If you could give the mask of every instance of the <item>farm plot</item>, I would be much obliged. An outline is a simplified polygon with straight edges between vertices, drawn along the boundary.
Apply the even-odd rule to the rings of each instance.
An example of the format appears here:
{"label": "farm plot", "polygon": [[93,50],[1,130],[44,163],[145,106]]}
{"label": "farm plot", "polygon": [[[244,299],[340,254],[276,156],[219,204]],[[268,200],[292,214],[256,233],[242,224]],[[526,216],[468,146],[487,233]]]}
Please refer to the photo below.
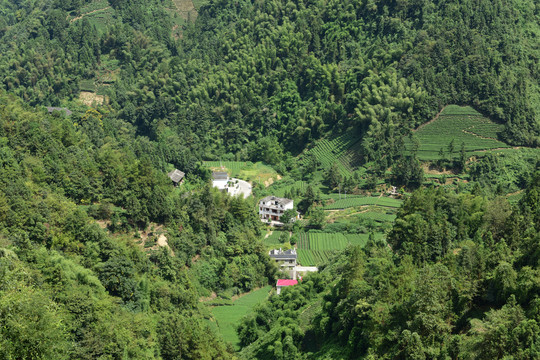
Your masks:
{"label": "farm plot", "polygon": [[[440,153],[441,149],[450,157],[458,156],[463,143],[465,150],[468,154],[478,151],[505,148],[510,148],[508,145],[497,139],[499,133],[504,131],[504,125],[495,123],[484,117],[473,109],[469,107],[461,107],[454,105],[452,106],[448,105],[437,119],[418,128],[416,132],[416,136],[419,141],[418,156],[420,160],[428,161],[440,158]],[[412,147],[412,143],[410,139],[406,137],[405,146],[409,151]]]}
{"label": "farm plot", "polygon": [[346,198],[338,199],[333,203],[325,205],[324,208],[326,210],[333,210],[344,209],[359,206],[373,205],[385,207],[398,208],[402,205],[402,200],[386,197],[365,197],[359,196],[349,197]]}
{"label": "farm plot", "polygon": [[233,302],[231,306],[219,306],[212,308],[211,312],[217,324],[217,327],[222,336],[225,341],[229,342],[238,348],[238,338],[235,327],[239,322],[241,318],[250,312],[253,307],[264,300],[268,295],[271,289],[271,286],[267,286],[251,292],[242,296]]}
{"label": "farm plot", "polygon": [[358,161],[357,158],[357,147],[358,139],[354,135],[347,134],[330,139],[323,139],[317,142],[317,145],[313,148],[307,151],[308,154],[313,154],[321,164],[323,168],[330,168],[332,165],[337,164],[339,171],[342,175],[349,175],[352,171]]}
{"label": "farm plot", "polygon": [[204,165],[212,169],[225,168],[232,171],[238,171],[243,168],[248,166],[248,162],[228,161],[203,161]]}
{"label": "farm plot", "polygon": [[337,251],[345,249],[349,242],[347,238],[342,233],[301,233],[297,243],[298,259],[300,263],[305,266],[314,266],[319,265],[325,262]]}
{"label": "farm plot", "polygon": [[267,186],[280,178],[277,172],[271,167],[260,162],[254,163],[250,162],[228,161],[205,161],[202,163],[213,171],[223,171],[224,168],[231,177],[236,177],[244,180],[253,182],[257,181],[263,183]]}
{"label": "farm plot", "polygon": [[395,214],[389,214],[377,212],[369,211],[367,212],[358,214],[357,217],[361,219],[368,219],[373,220],[379,222],[392,222],[395,220],[396,216]]}
{"label": "farm plot", "polygon": [[300,249],[297,250],[299,263],[304,266],[317,266],[322,264],[326,262],[336,251],[324,250],[310,250]]}
{"label": "farm plot", "polygon": [[339,233],[303,233],[299,235],[298,244],[298,248],[310,250],[339,250],[344,249],[347,245],[347,239],[343,234]]}
{"label": "farm plot", "polygon": [[[302,233],[299,237],[297,245],[298,260],[301,265],[306,266],[317,266],[323,264],[337,252],[343,250],[350,244],[364,246],[367,242],[369,238],[369,234],[353,234],[331,233]],[[382,239],[385,234],[379,233],[374,234],[376,240]]]}
{"label": "farm plot", "polygon": [[280,241],[280,237],[284,234],[289,235],[285,232],[276,230],[274,230],[271,235],[264,239],[264,244],[268,246],[273,246],[280,245],[284,244]]}
{"label": "farm plot", "polygon": [[[350,244],[356,246],[365,246],[367,242],[369,239],[370,234],[345,234],[346,237]],[[374,233],[373,235],[375,240],[380,240],[384,238],[384,234],[382,233]]]}

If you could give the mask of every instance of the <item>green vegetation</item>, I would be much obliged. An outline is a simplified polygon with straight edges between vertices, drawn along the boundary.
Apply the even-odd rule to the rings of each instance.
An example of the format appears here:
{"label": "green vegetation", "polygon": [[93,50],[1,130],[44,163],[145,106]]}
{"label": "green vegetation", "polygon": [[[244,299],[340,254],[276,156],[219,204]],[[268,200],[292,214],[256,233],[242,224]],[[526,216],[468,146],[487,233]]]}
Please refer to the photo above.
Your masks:
{"label": "green vegetation", "polygon": [[212,307],[212,315],[216,322],[223,339],[238,348],[238,343],[239,339],[236,330],[240,320],[252,310],[254,306],[260,303],[267,298],[272,286],[268,286],[254,290],[247,294],[243,295],[237,299],[232,301],[232,305],[218,306]]}
{"label": "green vegetation", "polygon": [[305,154],[310,155],[314,155],[323,168],[329,168],[336,163],[339,171],[342,176],[350,175],[353,169],[361,162],[357,152],[359,148],[359,139],[353,133],[347,133],[347,134],[329,139],[324,139],[317,141],[314,147],[306,151]]}
{"label": "green vegetation", "polygon": [[[332,233],[320,233],[308,232],[299,234],[297,244],[298,260],[301,265],[306,266],[319,266],[327,263],[329,259],[335,256],[338,251],[345,249],[348,245],[363,246],[367,243],[370,235],[366,234],[354,234]],[[383,236],[379,232],[373,239],[380,240]]]}
{"label": "green vegetation", "polygon": [[[278,248],[289,241],[289,236],[288,232],[284,231],[273,230],[271,234],[267,237],[264,240],[264,244],[268,247],[274,248]],[[283,240],[286,239],[286,241]]]}
{"label": "green vegetation", "polygon": [[350,195],[349,194],[346,198],[343,194],[341,200],[335,196],[332,197],[333,202],[328,202],[324,207],[325,210],[343,209],[359,206],[374,205],[384,207],[398,208],[402,205],[402,200],[392,198],[388,197],[370,197]]}
{"label": "green vegetation", "polygon": [[[418,157],[421,160],[430,161],[438,159],[442,156],[446,156],[450,158],[457,157],[463,144],[465,152],[468,154],[478,151],[505,148],[510,146],[498,140],[504,131],[504,125],[495,123],[484,117],[470,107],[461,107],[448,105],[440,114],[436,120],[427,124],[421,126],[414,134],[419,144],[417,151]],[[409,139],[405,144],[410,151],[414,146],[413,142]]]}
{"label": "green vegetation", "polygon": [[[0,0],[0,358],[11,359],[397,359],[537,359],[540,340],[539,231],[540,60],[538,6],[535,0],[360,1],[142,0]],[[286,247],[297,242],[300,262],[320,265],[321,273],[308,275],[303,282],[253,306],[266,293],[256,292],[234,311],[232,298],[276,282],[276,267],[265,252],[278,241]],[[284,226],[287,231],[263,239],[265,226],[256,216],[257,199],[270,194],[292,198],[304,219]],[[255,198],[235,199],[210,187],[210,173],[224,162],[230,175],[253,182]],[[176,167],[187,174],[183,184],[174,188],[166,173]],[[241,315],[238,352],[219,333],[235,342],[230,324]],[[223,305],[222,321],[209,322],[211,305]],[[398,187],[402,201],[384,196],[391,185]],[[65,107],[70,111],[48,111],[45,107]]]}
{"label": "green vegetation", "polygon": [[[203,320],[204,309],[200,308],[198,299],[213,292],[233,291],[240,293],[264,286],[274,279],[275,268],[266,255],[261,242],[260,222],[249,201],[229,197],[201,182],[175,190],[164,172],[156,169],[147,157],[138,158],[135,153],[141,144],[128,133],[114,139],[116,120],[93,110],[68,118],[29,110],[16,97],[0,94],[0,146],[2,169],[0,180],[0,342],[3,355],[9,358],[123,358],[155,358],[155,353],[172,359],[180,353],[202,353],[214,358],[229,358],[230,354],[222,341]],[[165,233],[165,244],[154,241]],[[147,239],[140,242],[143,233]]]}
{"label": "green vegetation", "polygon": [[255,163],[249,162],[227,161],[204,161],[203,164],[207,167],[214,171],[227,171],[230,177],[239,178],[248,181],[264,183],[268,183],[272,178],[272,182],[277,180],[278,174],[273,168],[260,162]]}

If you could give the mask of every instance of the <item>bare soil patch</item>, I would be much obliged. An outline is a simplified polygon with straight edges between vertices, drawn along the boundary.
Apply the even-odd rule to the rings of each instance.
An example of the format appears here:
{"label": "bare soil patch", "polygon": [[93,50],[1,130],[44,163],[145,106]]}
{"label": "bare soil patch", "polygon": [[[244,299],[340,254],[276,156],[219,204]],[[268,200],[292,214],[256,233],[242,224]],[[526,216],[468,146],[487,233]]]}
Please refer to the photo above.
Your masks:
{"label": "bare soil patch", "polygon": [[92,92],[85,91],[81,91],[79,96],[79,100],[84,104],[88,106],[99,105],[103,105],[104,103],[108,103],[108,100],[106,96],[102,95],[98,95]]}

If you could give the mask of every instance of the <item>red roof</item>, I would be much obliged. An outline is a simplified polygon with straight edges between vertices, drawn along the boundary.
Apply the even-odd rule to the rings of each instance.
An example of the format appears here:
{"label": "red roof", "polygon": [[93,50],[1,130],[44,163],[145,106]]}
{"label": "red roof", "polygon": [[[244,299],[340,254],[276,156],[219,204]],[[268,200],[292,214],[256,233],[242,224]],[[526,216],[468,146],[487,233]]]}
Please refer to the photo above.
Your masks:
{"label": "red roof", "polygon": [[298,281],[296,280],[282,279],[278,279],[277,284],[277,286],[288,286],[297,285]]}

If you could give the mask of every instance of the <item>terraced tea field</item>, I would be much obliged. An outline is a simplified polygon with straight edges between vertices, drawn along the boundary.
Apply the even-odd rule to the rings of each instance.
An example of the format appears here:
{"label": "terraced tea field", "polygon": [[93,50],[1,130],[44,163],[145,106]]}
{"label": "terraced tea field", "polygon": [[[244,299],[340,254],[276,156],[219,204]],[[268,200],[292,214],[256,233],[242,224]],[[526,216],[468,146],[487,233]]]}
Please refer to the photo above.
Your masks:
{"label": "terraced tea field", "polygon": [[[353,234],[331,233],[302,233],[299,237],[297,244],[298,262],[304,266],[317,266],[325,262],[337,252],[344,249],[350,244],[364,246],[367,242],[369,238],[369,234]],[[381,239],[383,236],[382,232],[375,234],[375,239]]]}
{"label": "terraced tea field", "polygon": [[[469,154],[479,151],[506,148],[511,148],[507,144],[497,139],[500,132],[504,131],[504,125],[493,122],[470,107],[463,107],[455,105],[448,105],[439,115],[437,118],[419,127],[415,132],[419,141],[418,158],[424,161],[436,160],[440,157],[439,153],[442,148],[447,155],[449,150],[449,145],[453,139],[454,145],[453,152],[448,156],[458,156],[463,142],[465,146],[465,151]],[[409,151],[412,147],[412,143],[410,139],[406,137],[405,146]]]}
{"label": "terraced tea field", "polygon": [[318,141],[316,146],[306,152],[306,153],[315,155],[323,168],[330,168],[333,164],[337,164],[339,170],[342,175],[349,175],[354,169],[359,162],[358,156],[359,140],[354,134],[349,133],[330,139],[323,139]]}
{"label": "terraced tea field", "polygon": [[[365,246],[367,242],[369,239],[370,234],[345,234],[345,236],[351,245],[358,246]],[[380,240],[384,238],[384,234],[382,233],[374,233],[374,239],[376,240]]]}
{"label": "terraced tea field", "polygon": [[267,286],[251,292],[242,296],[233,302],[231,306],[215,306],[211,311],[213,316],[216,321],[218,329],[224,340],[231,343],[236,348],[238,348],[238,337],[236,333],[235,327],[239,322],[241,318],[250,312],[253,307],[264,300],[268,295],[271,289],[271,286]]}
{"label": "terraced tea field", "polygon": [[392,198],[388,197],[376,197],[354,196],[348,196],[344,199],[343,195],[341,199],[336,199],[333,203],[329,203],[323,207],[326,210],[336,210],[349,208],[359,206],[374,205],[383,207],[398,208],[402,205],[402,200]]}

